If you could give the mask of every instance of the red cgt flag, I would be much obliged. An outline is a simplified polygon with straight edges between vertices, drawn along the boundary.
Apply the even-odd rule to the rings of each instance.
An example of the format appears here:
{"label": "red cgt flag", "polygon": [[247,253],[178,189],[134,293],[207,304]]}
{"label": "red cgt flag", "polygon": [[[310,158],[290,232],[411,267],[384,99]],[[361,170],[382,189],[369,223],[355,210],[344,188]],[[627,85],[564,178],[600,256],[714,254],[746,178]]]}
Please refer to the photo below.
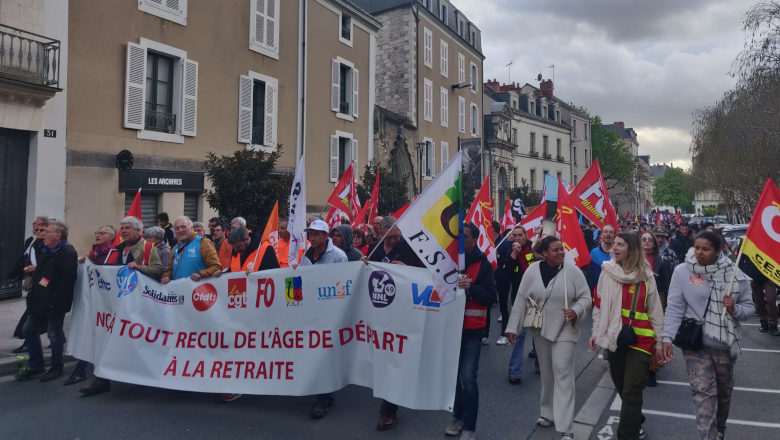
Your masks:
{"label": "red cgt flag", "polygon": [[604,178],[597,158],[571,194],[570,198],[573,203],[575,208],[600,229],[607,225],[610,225],[617,229],[618,224],[617,217],[614,207],[611,202],[606,186]]}
{"label": "red cgt flag", "polygon": [[750,259],[759,270],[775,284],[780,284],[780,191],[770,178],[767,181],[754,213],[741,248],[741,252]]}
{"label": "red cgt flag", "polygon": [[[127,212],[126,217],[134,217],[138,219],[143,222],[141,206],[141,189],[139,188],[130,207]],[[122,241],[121,234],[117,234],[112,245],[114,247],[118,246]]]}
{"label": "red cgt flag", "polygon": [[334,190],[327,202],[332,206],[346,214],[350,220],[354,219],[360,210],[357,199],[355,184],[355,178],[353,168],[353,164],[350,164],[341,177]]}
{"label": "red cgt flag", "polygon": [[590,255],[581,230],[576,212],[571,202],[571,195],[567,194],[562,183],[559,183],[558,205],[557,214],[558,219],[557,224],[557,231],[566,252],[566,259],[579,267],[583,267],[591,262]]}
{"label": "red cgt flag", "polygon": [[512,200],[508,196],[504,215],[501,220],[501,225],[502,231],[499,232],[502,233],[507,230],[514,228],[515,224],[514,218],[512,214]]}
{"label": "red cgt flag", "polygon": [[538,206],[523,219],[520,223],[526,230],[526,235],[530,237],[533,235],[533,229],[537,226],[541,226],[542,222],[546,216],[547,206],[547,202],[543,202]]}
{"label": "red cgt flag", "polygon": [[485,253],[494,270],[496,270],[498,266],[496,258],[496,252],[493,240],[492,215],[492,206],[489,193],[490,191],[489,174],[485,179],[463,222],[472,222],[479,228],[480,234],[477,245],[481,251]]}
{"label": "red cgt flag", "polygon": [[375,216],[378,209],[379,171],[377,171],[376,181],[369,199],[361,209],[358,214],[358,215],[352,222],[352,227],[356,229],[361,229],[365,232],[367,232],[367,226],[366,228],[367,221],[371,221]]}

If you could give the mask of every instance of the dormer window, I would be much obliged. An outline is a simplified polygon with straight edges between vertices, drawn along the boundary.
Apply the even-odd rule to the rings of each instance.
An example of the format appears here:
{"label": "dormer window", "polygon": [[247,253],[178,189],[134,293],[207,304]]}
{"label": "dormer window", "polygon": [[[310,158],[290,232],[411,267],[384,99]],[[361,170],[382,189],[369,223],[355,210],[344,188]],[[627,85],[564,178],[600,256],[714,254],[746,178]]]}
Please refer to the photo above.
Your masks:
{"label": "dormer window", "polygon": [[448,24],[448,7],[447,3],[443,0],[440,0],[440,19],[446,24],[444,25]]}

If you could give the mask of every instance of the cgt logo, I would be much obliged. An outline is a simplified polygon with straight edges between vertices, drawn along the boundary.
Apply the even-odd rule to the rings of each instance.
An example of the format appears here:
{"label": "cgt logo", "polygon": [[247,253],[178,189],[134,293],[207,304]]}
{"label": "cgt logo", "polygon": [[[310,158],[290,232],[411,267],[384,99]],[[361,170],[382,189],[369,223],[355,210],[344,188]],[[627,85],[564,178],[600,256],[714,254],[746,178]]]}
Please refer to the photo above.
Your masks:
{"label": "cgt logo", "polygon": [[414,282],[412,285],[414,309],[432,311],[438,312],[441,304],[441,300],[437,292],[433,286],[427,286],[420,294],[418,285]]}
{"label": "cgt logo", "polygon": [[285,296],[286,302],[288,307],[293,306],[302,306],[303,297],[302,294],[302,279],[299,275],[298,277],[291,277],[285,278]]}
{"label": "cgt logo", "polygon": [[218,297],[217,291],[213,285],[208,283],[206,283],[196,287],[192,293],[192,302],[195,309],[201,312],[209,310],[215,303]]}
{"label": "cgt logo", "polygon": [[137,275],[135,270],[127,268],[127,266],[123,266],[118,270],[117,275],[117,283],[119,290],[118,297],[120,298],[128,295],[134,291],[137,287],[138,281]]}
{"label": "cgt logo", "polygon": [[344,299],[349,296],[351,296],[350,291],[350,287],[352,283],[352,280],[347,280],[346,283],[342,283],[341,281],[337,282],[335,286],[318,287],[318,300]]}
{"label": "cgt logo", "polygon": [[240,278],[236,279],[228,279],[228,309],[239,308],[246,308],[247,298],[246,278]]}
{"label": "cgt logo", "polygon": [[393,278],[387,272],[381,271],[373,271],[369,278],[368,291],[373,305],[377,308],[383,308],[389,306],[395,298],[396,288]]}
{"label": "cgt logo", "polygon": [[95,273],[98,280],[97,283],[98,288],[106,291],[110,291],[111,289],[111,284],[108,282],[102,279],[102,278],[99,271],[95,269]]}

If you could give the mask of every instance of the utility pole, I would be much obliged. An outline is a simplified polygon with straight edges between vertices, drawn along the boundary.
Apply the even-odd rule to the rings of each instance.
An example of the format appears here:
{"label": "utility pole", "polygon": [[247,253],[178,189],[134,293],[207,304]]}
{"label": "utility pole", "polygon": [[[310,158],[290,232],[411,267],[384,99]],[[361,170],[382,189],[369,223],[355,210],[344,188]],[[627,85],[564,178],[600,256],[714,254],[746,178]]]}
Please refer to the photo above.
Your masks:
{"label": "utility pole", "polygon": [[513,65],[513,61],[511,59],[509,63],[505,66],[508,67],[509,73],[508,84],[512,85],[511,84],[511,66]]}
{"label": "utility pole", "polygon": [[550,66],[548,66],[548,68],[552,68],[552,79],[554,84],[555,78],[555,66],[554,64]]}

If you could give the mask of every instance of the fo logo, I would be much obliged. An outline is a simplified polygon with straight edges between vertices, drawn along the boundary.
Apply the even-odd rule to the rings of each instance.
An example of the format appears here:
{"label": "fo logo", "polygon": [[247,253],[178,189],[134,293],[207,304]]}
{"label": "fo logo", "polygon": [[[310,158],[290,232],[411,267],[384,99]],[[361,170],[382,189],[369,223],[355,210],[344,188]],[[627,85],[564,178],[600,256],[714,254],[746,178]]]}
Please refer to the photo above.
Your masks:
{"label": "fo logo", "polygon": [[192,293],[192,302],[195,309],[201,312],[209,310],[216,302],[218,295],[217,291],[214,286],[208,283],[206,283],[196,287]]}
{"label": "fo logo", "polygon": [[240,278],[236,279],[228,279],[228,309],[237,308],[246,308],[247,300],[246,278]]}
{"label": "fo logo", "polygon": [[395,298],[396,288],[393,278],[387,272],[381,271],[373,271],[369,278],[368,285],[368,291],[373,305],[377,308],[383,308],[389,306]]}
{"label": "fo logo", "polygon": [[302,279],[299,275],[298,277],[291,277],[285,278],[285,297],[287,306],[301,306],[303,301],[302,290]]}
{"label": "fo logo", "polygon": [[117,283],[119,290],[118,297],[123,297],[130,294],[136,289],[138,281],[137,275],[135,270],[127,268],[127,266],[123,266],[118,270],[117,275]]}

